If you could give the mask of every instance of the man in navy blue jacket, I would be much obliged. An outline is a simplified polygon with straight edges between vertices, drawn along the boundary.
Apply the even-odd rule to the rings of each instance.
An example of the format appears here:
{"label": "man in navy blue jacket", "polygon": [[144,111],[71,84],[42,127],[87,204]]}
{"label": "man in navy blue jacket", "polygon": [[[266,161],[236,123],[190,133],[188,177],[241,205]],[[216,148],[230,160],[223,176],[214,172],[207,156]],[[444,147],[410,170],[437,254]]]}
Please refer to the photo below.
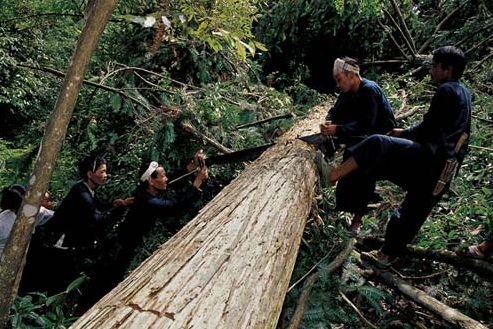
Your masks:
{"label": "man in navy blue jacket", "polygon": [[422,122],[416,126],[406,129],[395,128],[387,135],[373,135],[348,149],[349,157],[338,167],[333,170],[330,177],[331,182],[346,186],[351,190],[344,195],[352,195],[351,199],[337,199],[338,205],[352,212],[365,212],[376,180],[389,180],[401,187],[407,192],[404,200],[392,216],[387,226],[384,245],[380,250],[367,254],[373,259],[386,266],[390,265],[397,257],[405,253],[407,245],[415,236],[431,211],[448,188],[450,181],[446,181],[443,189],[437,189],[437,184],[446,163],[453,161],[460,165],[467,150],[467,138],[470,133],[471,103],[471,93],[458,81],[466,66],[466,58],[460,49],[450,46],[437,48],[433,53],[432,67],[430,72],[433,81],[439,84],[428,111],[424,116]]}
{"label": "man in navy blue jacket", "polygon": [[337,58],[334,62],[333,73],[337,86],[341,91],[335,104],[328,112],[326,116],[326,121],[321,127],[321,133],[325,135],[334,136],[342,139],[344,144],[354,144],[350,141],[361,141],[363,136],[373,134],[384,134],[396,127],[396,122],[391,107],[380,86],[375,82],[361,77],[359,71],[359,66],[356,60],[348,57],[345,57],[341,59]]}
{"label": "man in navy blue jacket", "polygon": [[[334,62],[333,75],[337,85],[341,92],[335,104],[327,114],[325,123],[320,126],[322,134],[334,137],[332,145],[324,146],[328,149],[339,148],[342,143],[347,147],[359,143],[370,134],[385,134],[396,127],[396,121],[390,105],[380,86],[375,82],[361,77],[359,65],[355,59],[345,57],[341,59],[337,58]],[[358,234],[362,224],[363,211],[355,211],[350,228],[354,234]],[[347,198],[345,194],[348,188],[341,189],[338,185],[336,193],[342,200]],[[346,207],[340,206],[337,210],[348,211]],[[348,156],[344,154],[344,159]]]}

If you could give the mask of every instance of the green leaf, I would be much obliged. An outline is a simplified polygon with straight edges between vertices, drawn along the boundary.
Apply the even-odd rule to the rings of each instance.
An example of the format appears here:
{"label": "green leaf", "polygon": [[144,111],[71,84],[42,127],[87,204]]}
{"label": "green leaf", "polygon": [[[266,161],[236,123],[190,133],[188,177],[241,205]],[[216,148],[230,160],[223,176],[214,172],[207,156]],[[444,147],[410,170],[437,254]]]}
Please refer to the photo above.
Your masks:
{"label": "green leaf", "polygon": [[48,306],[48,307],[54,304],[58,304],[62,302],[65,298],[65,294],[58,294],[51,296],[47,298],[46,302],[46,306]]}
{"label": "green leaf", "polygon": [[236,39],[235,46],[237,53],[242,60],[246,60],[246,50],[244,46],[241,41],[237,40]]}
{"label": "green leaf", "polygon": [[260,42],[254,41],[254,44],[257,49],[263,51],[268,51],[267,47],[262,43]]}
{"label": "green leaf", "polygon": [[122,104],[122,100],[120,95],[116,94],[115,93],[112,97],[111,95],[110,102],[111,106],[114,112],[118,112],[120,109]]}
{"label": "green leaf", "polygon": [[70,283],[66,290],[67,293],[72,291],[76,289],[81,286],[81,284],[87,280],[87,276],[83,275],[82,275]]}

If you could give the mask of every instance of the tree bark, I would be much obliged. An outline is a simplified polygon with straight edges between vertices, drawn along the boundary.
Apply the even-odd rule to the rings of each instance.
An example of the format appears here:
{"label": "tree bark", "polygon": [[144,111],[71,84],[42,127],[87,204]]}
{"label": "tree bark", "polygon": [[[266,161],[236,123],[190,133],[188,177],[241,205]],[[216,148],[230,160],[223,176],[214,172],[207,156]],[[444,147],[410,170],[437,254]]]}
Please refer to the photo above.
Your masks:
{"label": "tree bark", "polygon": [[16,296],[31,236],[35,223],[35,217],[38,212],[42,198],[48,186],[57,157],[65,136],[66,132],[89,61],[99,38],[116,4],[116,0],[100,0],[90,13],[86,24],[79,39],[65,79],[54,109],[49,121],[41,144],[33,173],[30,179],[26,194],[17,215],[17,219],[14,224],[0,261],[0,317],[0,328],[6,327],[11,303]]}
{"label": "tree bark", "polygon": [[439,316],[448,322],[459,326],[466,329],[484,329],[488,328],[479,322],[467,316],[455,309],[448,306],[429,296],[423,291],[408,284],[404,281],[394,276],[390,273],[386,271],[382,271],[374,268],[375,273],[388,284],[394,287],[420,305]]}
{"label": "tree bark", "polygon": [[327,108],[322,107],[292,129],[224,189],[190,222],[172,238],[164,244],[121,283],[96,304],[74,324],[71,328],[228,328],[275,328],[280,314],[306,221],[309,214],[317,178],[316,170],[313,162],[314,150],[306,144],[293,138],[308,133],[314,133]]}

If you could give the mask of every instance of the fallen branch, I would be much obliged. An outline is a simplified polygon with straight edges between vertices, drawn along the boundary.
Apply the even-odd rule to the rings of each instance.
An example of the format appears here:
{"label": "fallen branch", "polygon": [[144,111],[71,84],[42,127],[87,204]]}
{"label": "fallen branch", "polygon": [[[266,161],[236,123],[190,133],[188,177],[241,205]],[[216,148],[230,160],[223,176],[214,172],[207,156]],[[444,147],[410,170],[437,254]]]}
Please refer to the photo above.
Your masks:
{"label": "fallen branch", "polygon": [[[122,71],[127,71],[127,70],[135,72],[142,72],[159,77],[160,78],[168,80],[173,83],[183,87],[193,89],[197,91],[205,92],[206,89],[192,85],[184,83],[180,81],[171,78],[162,74],[145,69],[137,67],[130,67],[123,64],[117,63],[121,68],[115,70],[109,73],[109,74],[103,78],[107,79],[113,75]],[[222,95],[218,95],[223,99],[232,104],[237,106],[241,106],[241,104],[235,101],[228,97]]]}
{"label": "fallen branch", "polygon": [[480,121],[490,124],[493,124],[493,120],[489,120],[484,118],[479,117],[475,115],[471,115],[472,117],[473,118]]}
{"label": "fallen branch", "polygon": [[478,29],[472,32],[468,35],[455,44],[456,47],[459,47],[468,40],[473,37],[478,35],[483,32],[493,27],[493,22],[492,22],[489,24],[485,25]]}
{"label": "fallen branch", "polygon": [[276,116],[275,116],[260,120],[237,126],[236,129],[240,129],[249,127],[262,124],[268,122],[280,119],[289,118],[290,118],[294,115],[291,113],[286,113],[288,114],[284,114]]}
{"label": "fallen branch", "polygon": [[476,69],[480,67],[484,62],[488,60],[492,57],[493,57],[493,50],[490,54],[485,57],[474,66],[474,69]]}
{"label": "fallen branch", "polygon": [[416,52],[411,43],[402,29],[399,25],[399,24],[394,18],[388,11],[384,10],[384,12],[396,28],[400,34],[409,51],[410,51],[413,58],[416,56]]}
{"label": "fallen branch", "polygon": [[493,36],[488,36],[488,37],[484,39],[466,51],[465,54],[466,56],[473,52],[474,51],[479,48],[486,43],[491,42],[489,41],[493,40]]}
{"label": "fallen branch", "polygon": [[411,35],[404,18],[402,13],[396,1],[395,0],[391,0],[391,5],[392,3],[393,8],[396,13],[404,32],[404,37],[405,35],[406,39],[410,45],[410,50],[412,51],[413,55],[413,56],[417,54],[415,43]]}
{"label": "fallen branch", "polygon": [[[309,297],[310,292],[319,276],[320,276],[320,272],[317,272],[310,275],[305,283],[305,284],[298,300],[297,306],[290,323],[288,329],[294,329],[298,328],[303,318],[304,311],[306,303]],[[330,273],[337,269],[347,258],[350,254],[353,249],[356,242],[356,239],[353,238],[348,241],[344,250],[336,256],[336,257],[323,271],[327,273]]]}
{"label": "fallen branch", "polygon": [[356,312],[359,317],[368,327],[372,328],[377,329],[377,327],[367,320],[361,312],[348,298],[344,293],[339,290],[339,293],[343,300]]}
{"label": "fallen branch", "polygon": [[418,112],[423,107],[419,106],[414,106],[409,110],[403,113],[400,113],[396,115],[396,120],[402,120],[411,116]]}
{"label": "fallen branch", "polygon": [[[493,277],[493,264],[483,260],[464,256],[458,256],[455,252],[446,250],[439,251],[426,249],[410,245],[408,245],[408,249],[410,257],[424,258],[456,266],[460,266],[468,268],[480,274],[484,274],[488,278]],[[381,247],[384,241],[382,238],[374,237],[367,237],[359,241],[364,246],[371,246],[372,249],[377,249]]]}
{"label": "fallen branch", "polygon": [[181,128],[185,131],[202,140],[224,153],[230,153],[234,151],[230,149],[213,139],[207,136],[199,131],[188,121],[185,121],[180,124]]}
{"label": "fallen branch", "polygon": [[422,53],[429,45],[432,41],[434,37],[443,27],[452,17],[464,7],[467,2],[464,2],[456,8],[451,12],[436,26],[434,31],[429,39],[419,48],[418,53]]}
{"label": "fallen branch", "polygon": [[482,146],[472,145],[468,145],[469,147],[478,149],[485,150],[493,152],[493,148],[484,147]]}
{"label": "fallen branch", "polygon": [[381,60],[365,62],[361,65],[366,66],[377,65],[396,64],[402,64],[407,63],[410,61],[406,59],[391,59],[389,60]]}
{"label": "fallen branch", "polygon": [[[157,108],[149,104],[142,102],[136,98],[131,96],[119,89],[90,81],[86,80],[83,80],[83,84],[101,89],[115,93],[126,99],[127,99],[138,105],[142,106],[144,108],[149,109],[149,108],[153,109],[157,109]],[[61,78],[65,78],[65,73],[49,67],[34,66],[22,64],[17,64],[18,67],[26,68],[40,71],[50,73]]]}
{"label": "fallen branch", "polygon": [[[389,32],[387,32],[389,36],[395,45],[404,57],[409,60],[410,56],[408,56],[399,44],[392,34],[390,30]],[[383,24],[380,19],[376,21],[378,22],[378,23],[384,31],[386,31],[388,27]]]}
{"label": "fallen branch", "polygon": [[453,265],[466,267],[478,273],[486,275],[486,278],[493,278],[493,264],[483,260],[471,258],[463,256],[458,256],[455,252],[444,250],[440,251],[436,251],[417,247],[413,246],[407,246],[411,256],[416,257],[422,257],[428,259],[442,262],[447,263]]}
{"label": "fallen branch", "polygon": [[374,273],[387,284],[397,289],[402,293],[414,301],[448,322],[459,326],[466,329],[485,329],[488,328],[479,322],[465,315],[457,310],[446,305],[428,295],[423,291],[394,276],[389,272],[380,270],[376,268],[373,268]]}
{"label": "fallen branch", "polygon": [[420,276],[406,276],[401,273],[393,268],[392,267],[393,272],[397,274],[401,279],[406,280],[424,280],[431,279],[437,277],[439,277],[448,272],[446,271],[442,271],[434,273],[428,275]]}

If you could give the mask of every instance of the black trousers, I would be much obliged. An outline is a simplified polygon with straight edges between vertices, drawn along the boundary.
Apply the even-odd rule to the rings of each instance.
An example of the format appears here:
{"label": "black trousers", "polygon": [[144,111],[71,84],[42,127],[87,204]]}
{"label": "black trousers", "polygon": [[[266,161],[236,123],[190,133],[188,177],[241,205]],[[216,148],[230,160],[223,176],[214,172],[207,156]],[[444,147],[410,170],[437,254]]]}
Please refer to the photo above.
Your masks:
{"label": "black trousers", "polygon": [[381,135],[372,135],[361,142],[347,149],[346,157],[353,156],[359,168],[342,179],[338,182],[336,193],[337,209],[360,215],[368,213],[367,205],[374,191],[376,182],[382,180],[388,180],[398,185],[407,192],[405,198],[389,220],[386,230],[385,241],[382,251],[391,256],[402,254],[406,251],[406,246],[415,236],[435,205],[440,200],[441,195],[433,197],[432,193],[443,163],[434,158],[433,154],[427,146],[406,139]]}

